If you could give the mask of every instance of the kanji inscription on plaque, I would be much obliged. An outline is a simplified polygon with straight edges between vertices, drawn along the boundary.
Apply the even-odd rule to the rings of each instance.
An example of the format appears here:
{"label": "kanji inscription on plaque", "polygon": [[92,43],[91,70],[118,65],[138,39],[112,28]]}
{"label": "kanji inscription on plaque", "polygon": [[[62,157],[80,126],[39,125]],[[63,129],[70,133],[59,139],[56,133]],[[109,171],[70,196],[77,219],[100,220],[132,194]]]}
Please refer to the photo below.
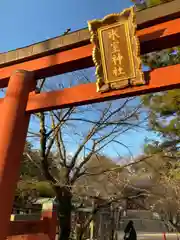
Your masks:
{"label": "kanji inscription on plaque", "polygon": [[122,13],[107,15],[104,19],[100,20],[89,21],[88,24],[91,36],[91,41],[94,45],[93,52],[93,60],[95,64],[96,69],[97,83],[97,91],[108,91],[112,89],[118,89],[134,85],[140,85],[145,84],[144,80],[144,76],[141,68],[140,51],[138,38],[136,36],[136,31],[135,16],[133,8],[128,8],[130,9],[125,9]]}

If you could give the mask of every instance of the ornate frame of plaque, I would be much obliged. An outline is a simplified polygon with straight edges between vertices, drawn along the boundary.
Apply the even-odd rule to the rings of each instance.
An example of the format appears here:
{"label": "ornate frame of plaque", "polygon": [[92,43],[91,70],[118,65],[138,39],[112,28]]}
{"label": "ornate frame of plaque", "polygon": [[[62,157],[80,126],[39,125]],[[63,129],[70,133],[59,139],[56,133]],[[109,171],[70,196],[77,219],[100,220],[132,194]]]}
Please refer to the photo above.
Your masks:
{"label": "ornate frame of plaque", "polygon": [[96,68],[97,86],[97,91],[103,92],[115,89],[120,89],[132,86],[145,84],[144,77],[141,67],[140,50],[140,46],[138,38],[136,36],[136,22],[134,8],[132,7],[124,10],[123,12],[115,14],[111,14],[107,16],[101,20],[96,20],[88,21],[88,26],[90,33],[90,39],[94,46],[92,55],[94,63]]}

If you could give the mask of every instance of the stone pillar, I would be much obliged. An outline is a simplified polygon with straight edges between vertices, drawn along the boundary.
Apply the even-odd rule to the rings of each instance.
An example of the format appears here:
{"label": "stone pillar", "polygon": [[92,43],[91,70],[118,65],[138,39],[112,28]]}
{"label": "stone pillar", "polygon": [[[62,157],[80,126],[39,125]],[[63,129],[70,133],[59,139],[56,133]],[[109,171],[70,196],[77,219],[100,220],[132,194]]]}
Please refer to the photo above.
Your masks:
{"label": "stone pillar", "polygon": [[8,233],[8,230],[14,197],[17,181],[18,181],[20,165],[24,148],[25,142],[30,116],[30,114],[26,114],[25,112],[29,94],[30,90],[31,92],[35,86],[35,82],[32,78],[32,73],[23,70],[19,70],[14,72],[10,78],[7,90],[6,95],[1,106],[0,121],[0,194],[1,192],[0,201],[0,240],[5,240]]}

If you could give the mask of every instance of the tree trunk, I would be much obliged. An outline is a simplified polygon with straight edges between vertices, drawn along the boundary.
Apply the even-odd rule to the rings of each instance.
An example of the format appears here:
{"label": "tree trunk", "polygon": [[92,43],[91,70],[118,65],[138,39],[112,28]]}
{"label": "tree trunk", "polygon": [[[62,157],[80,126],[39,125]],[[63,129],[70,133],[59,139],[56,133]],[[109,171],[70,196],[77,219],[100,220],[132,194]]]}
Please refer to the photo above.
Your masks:
{"label": "tree trunk", "polygon": [[71,221],[72,203],[72,197],[70,189],[66,187],[56,187],[56,192],[58,203],[58,216],[59,220],[60,228],[59,240],[68,240],[70,236],[71,230]]}

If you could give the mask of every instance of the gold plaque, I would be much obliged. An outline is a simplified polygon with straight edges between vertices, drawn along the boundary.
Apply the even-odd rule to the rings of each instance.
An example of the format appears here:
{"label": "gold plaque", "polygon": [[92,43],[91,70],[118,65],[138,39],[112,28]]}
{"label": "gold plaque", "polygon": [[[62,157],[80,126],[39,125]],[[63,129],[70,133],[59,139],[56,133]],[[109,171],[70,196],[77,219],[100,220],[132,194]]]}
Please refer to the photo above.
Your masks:
{"label": "gold plaque", "polygon": [[91,41],[94,45],[92,54],[96,69],[97,85],[97,90],[102,92],[111,90],[112,89],[119,89],[136,85],[141,85],[145,84],[144,77],[141,67],[140,50],[140,46],[138,38],[136,36],[136,24],[134,8],[131,7],[118,14],[111,14],[107,16],[101,20],[94,20],[88,22],[88,26],[90,33],[91,37]]}

